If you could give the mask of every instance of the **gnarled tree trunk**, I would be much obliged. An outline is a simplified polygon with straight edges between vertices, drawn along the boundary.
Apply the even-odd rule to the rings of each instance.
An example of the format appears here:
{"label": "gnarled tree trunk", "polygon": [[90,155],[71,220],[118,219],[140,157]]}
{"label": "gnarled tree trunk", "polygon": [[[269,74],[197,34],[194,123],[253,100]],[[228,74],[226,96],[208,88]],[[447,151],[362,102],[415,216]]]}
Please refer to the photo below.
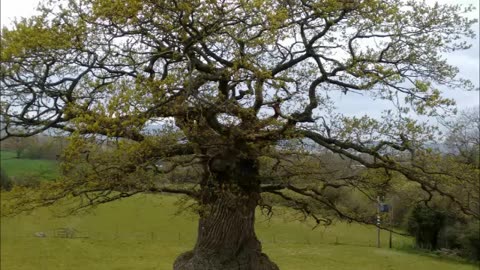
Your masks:
{"label": "gnarled tree trunk", "polygon": [[[202,206],[199,223],[197,241],[194,249],[179,256],[174,263],[174,270],[279,270],[278,266],[269,259],[261,250],[261,244],[257,238],[254,230],[255,212],[260,196],[255,184],[254,175],[244,175],[258,172],[254,166],[254,162],[241,162],[235,162],[235,168],[227,166],[221,166],[228,169],[220,171],[212,167],[212,172],[216,173],[214,186],[207,185],[203,186],[201,202]],[[240,186],[238,180],[234,184],[231,177],[244,177]]]}

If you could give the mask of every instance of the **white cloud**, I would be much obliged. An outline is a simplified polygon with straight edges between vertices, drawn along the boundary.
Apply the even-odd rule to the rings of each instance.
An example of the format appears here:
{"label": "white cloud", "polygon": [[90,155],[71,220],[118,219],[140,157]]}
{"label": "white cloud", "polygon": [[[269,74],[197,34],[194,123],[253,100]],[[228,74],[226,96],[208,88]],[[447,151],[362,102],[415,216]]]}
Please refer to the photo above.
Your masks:
{"label": "white cloud", "polygon": [[40,1],[38,0],[1,0],[0,4],[1,6],[0,11],[1,9],[1,23],[2,27],[5,26],[9,26],[13,21],[15,17],[27,17],[31,16],[35,14],[35,10],[38,5]]}

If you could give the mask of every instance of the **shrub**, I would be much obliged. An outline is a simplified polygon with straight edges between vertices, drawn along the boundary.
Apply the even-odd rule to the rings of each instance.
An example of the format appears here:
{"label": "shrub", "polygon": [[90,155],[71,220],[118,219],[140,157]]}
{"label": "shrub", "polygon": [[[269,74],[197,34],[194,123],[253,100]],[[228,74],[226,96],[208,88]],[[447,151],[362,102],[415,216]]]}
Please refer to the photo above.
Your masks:
{"label": "shrub", "polygon": [[474,260],[480,260],[480,236],[479,231],[480,225],[479,221],[458,214],[449,209],[442,207],[431,208],[423,205],[417,205],[412,210],[407,217],[407,230],[415,237],[416,241],[417,247],[429,249],[433,250],[440,249],[437,254],[448,256],[453,256],[457,255],[466,258]]}
{"label": "shrub", "polygon": [[416,205],[413,209],[408,217],[407,229],[415,238],[417,247],[426,249],[435,250],[438,246],[437,247],[440,232],[443,227],[446,218],[445,214],[435,209],[433,209],[423,205]]}
{"label": "shrub", "polygon": [[480,221],[470,222],[463,231],[461,239],[462,246],[461,249],[464,256],[474,260],[480,260],[480,234],[479,232],[480,224]]}

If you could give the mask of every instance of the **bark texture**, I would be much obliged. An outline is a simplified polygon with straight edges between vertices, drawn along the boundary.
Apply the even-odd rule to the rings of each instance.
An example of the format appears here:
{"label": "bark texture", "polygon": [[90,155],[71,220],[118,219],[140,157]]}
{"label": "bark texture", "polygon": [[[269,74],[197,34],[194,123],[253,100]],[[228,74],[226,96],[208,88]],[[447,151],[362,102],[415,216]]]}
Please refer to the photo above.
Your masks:
{"label": "bark texture", "polygon": [[200,217],[197,242],[194,249],[179,256],[174,263],[174,270],[279,270],[278,266],[269,260],[268,256],[261,252],[261,244],[256,237],[254,229],[255,211],[258,199],[258,193],[253,193],[246,195],[235,194],[230,192],[225,192],[218,194],[212,194],[210,199],[213,200],[206,208]]}

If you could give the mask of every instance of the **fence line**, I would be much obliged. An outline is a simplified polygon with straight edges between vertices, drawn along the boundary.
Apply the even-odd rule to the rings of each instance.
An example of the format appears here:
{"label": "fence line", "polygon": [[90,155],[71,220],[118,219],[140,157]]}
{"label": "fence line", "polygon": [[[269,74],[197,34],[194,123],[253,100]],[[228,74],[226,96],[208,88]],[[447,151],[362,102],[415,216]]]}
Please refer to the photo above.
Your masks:
{"label": "fence line", "polygon": [[[0,236],[5,240],[9,239],[32,238],[63,239],[66,241],[78,239],[84,239],[106,241],[147,241],[173,243],[184,243],[193,242],[197,239],[195,234],[178,232],[176,233],[157,231],[122,232],[119,228],[111,231],[75,230],[73,235],[63,234],[58,233],[59,228],[55,228],[42,231],[22,233],[4,233]],[[375,246],[375,238],[368,242],[351,240],[340,235],[334,234],[329,235],[324,232],[315,236],[304,235],[303,237],[293,238],[289,235],[272,233],[260,236],[258,237],[263,244],[301,244],[310,245],[315,244],[338,245]],[[402,240],[396,247],[409,247],[415,244],[412,242]],[[44,233],[44,236],[39,236]]]}

